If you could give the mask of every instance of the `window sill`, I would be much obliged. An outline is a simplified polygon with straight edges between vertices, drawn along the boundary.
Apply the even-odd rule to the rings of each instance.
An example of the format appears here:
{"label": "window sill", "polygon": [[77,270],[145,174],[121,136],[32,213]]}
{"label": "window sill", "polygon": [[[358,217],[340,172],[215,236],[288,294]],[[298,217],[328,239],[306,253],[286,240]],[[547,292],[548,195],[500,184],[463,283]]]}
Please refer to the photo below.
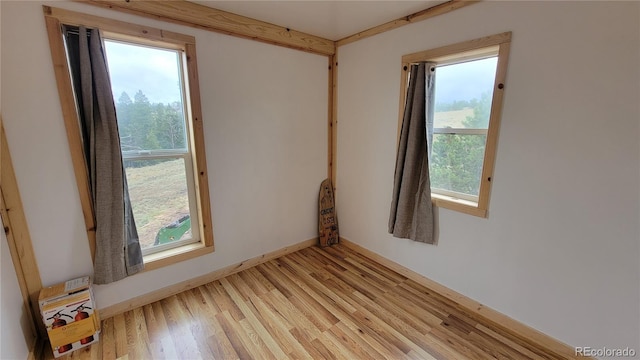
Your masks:
{"label": "window sill", "polygon": [[431,196],[433,205],[444,208],[475,216],[483,218],[487,218],[487,210],[479,208],[478,204],[474,202],[460,199],[444,195],[431,193],[433,194]]}
{"label": "window sill", "polygon": [[196,243],[194,244],[190,244],[175,248],[143,256],[145,267],[144,271],[148,271],[156,269],[190,259],[210,253],[214,251],[214,246],[206,246],[201,243]]}

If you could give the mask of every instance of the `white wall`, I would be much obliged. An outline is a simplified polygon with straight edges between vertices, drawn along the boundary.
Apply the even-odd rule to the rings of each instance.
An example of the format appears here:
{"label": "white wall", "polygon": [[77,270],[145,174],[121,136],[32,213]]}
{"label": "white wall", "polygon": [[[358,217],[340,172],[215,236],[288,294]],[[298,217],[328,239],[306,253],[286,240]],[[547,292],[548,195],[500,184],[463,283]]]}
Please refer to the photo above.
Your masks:
{"label": "white wall", "polygon": [[[485,2],[357,42],[339,48],[337,196],[342,236],[573,346],[633,347],[640,353],[639,168],[640,3],[634,2]],[[439,208],[439,245],[433,246],[390,237],[386,230],[390,205],[395,158],[401,55],[498,33],[512,30],[513,35],[489,216],[483,219]]]}
{"label": "white wall", "polygon": [[[29,352],[29,346],[33,343],[34,337],[30,324],[30,316],[26,310],[13,265],[12,259],[4,231],[0,231],[0,251],[1,277],[0,300],[0,359],[26,359]],[[0,228],[5,228],[0,218]]]}
{"label": "white wall", "polygon": [[[234,263],[317,236],[317,191],[326,174],[327,162],[327,61],[324,57],[196,29],[135,17],[83,4],[51,1],[51,5],[194,35],[196,39],[215,242],[215,253],[153,271],[142,273],[110,285],[96,286],[97,305],[104,307],[204,274]],[[41,6],[43,2],[34,1],[22,2],[2,1],[2,97],[4,122],[42,279],[44,286],[93,272],[87,239],[58,97]]]}
{"label": "white wall", "polygon": [[[24,307],[24,303],[14,267],[6,236],[2,219],[0,219],[0,313],[0,359],[26,359],[29,353],[29,345],[34,341],[34,336],[30,323],[30,316]],[[2,126],[2,121],[0,117],[0,126]],[[0,28],[0,40],[2,33]],[[0,6],[0,16],[2,14]]]}

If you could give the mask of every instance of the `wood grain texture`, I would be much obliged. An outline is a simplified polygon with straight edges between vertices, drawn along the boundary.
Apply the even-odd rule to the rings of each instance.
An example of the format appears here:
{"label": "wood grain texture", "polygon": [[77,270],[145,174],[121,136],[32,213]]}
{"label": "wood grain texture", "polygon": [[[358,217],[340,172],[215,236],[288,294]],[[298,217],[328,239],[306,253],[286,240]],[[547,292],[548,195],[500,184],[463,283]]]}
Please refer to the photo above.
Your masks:
{"label": "wood grain texture", "polygon": [[332,181],[328,178],[321,182],[318,200],[318,225],[319,245],[323,247],[339,243],[339,226],[336,213]]}
{"label": "wood grain texture", "polygon": [[502,105],[504,94],[504,88],[506,85],[506,78],[510,47],[510,42],[504,42],[499,45],[499,53],[490,115],[490,119],[487,137],[479,195],[479,199],[478,208],[487,210],[489,206],[490,193],[492,182],[495,159],[497,151],[497,144],[502,112]]}
{"label": "wood grain texture", "polygon": [[78,115],[76,108],[74,95],[72,89],[71,77],[68,65],[61,29],[61,23],[57,18],[49,16],[51,8],[43,7],[52,60],[61,107],[75,175],[90,247],[90,252],[93,262],[95,258],[96,236],[95,214],[94,213],[87,169],[83,151],[83,144]]}
{"label": "wood grain texture", "polygon": [[214,250],[214,239],[208,175],[205,146],[203,121],[199,83],[199,77],[195,44],[189,44],[185,44],[186,65],[188,78],[187,85],[189,89],[188,94],[188,100],[190,104],[190,116],[192,151],[196,183],[197,204],[201,237],[203,245]]}
{"label": "wood grain texture", "polygon": [[328,131],[327,135],[328,139],[327,154],[327,177],[334,182],[334,162],[333,164],[334,149],[333,145],[336,140],[333,133],[334,123],[335,119],[334,114],[334,109],[337,105],[334,96],[336,89],[335,74],[337,70],[334,65],[337,53],[328,57]]}
{"label": "wood grain texture", "polygon": [[410,15],[405,16],[357,33],[336,41],[336,47],[338,47],[360,40],[388,31],[413,23],[421,21],[440,15],[447,13],[466,6],[479,2],[475,0],[452,0],[441,4],[437,5]]}
{"label": "wood grain texture", "polygon": [[89,27],[96,27],[108,33],[112,32],[118,34],[121,40],[129,40],[134,39],[137,43],[142,39],[151,41],[151,44],[158,42],[173,44],[178,45],[177,49],[181,49],[184,44],[195,44],[195,39],[193,36],[181,34],[165,30],[150,27],[92,15],[73,11],[65,9],[52,7],[44,5],[43,10],[45,16],[57,19],[60,23],[69,25],[78,26],[83,25]]}
{"label": "wood grain texture", "polygon": [[329,57],[329,121],[328,136],[329,140],[328,149],[328,156],[329,166],[328,177],[332,180],[335,201],[337,194],[337,142],[338,120],[338,51],[336,47],[335,54]]}
{"label": "wood grain texture", "polygon": [[[28,224],[24,211],[10,152],[8,146],[6,134],[4,129],[0,124],[0,213],[13,263],[24,304],[25,315],[30,317],[31,329],[34,336],[45,335],[46,331],[39,315],[38,297],[42,284],[30,235]],[[37,338],[27,339],[29,349],[35,348]]]}
{"label": "wood grain texture", "polygon": [[[229,359],[421,359],[562,359],[573,358],[536,344],[502,326],[484,320],[449,298],[339,243],[327,248],[307,247],[142,307],[134,309],[105,320],[102,344],[97,344],[105,358],[116,358]],[[97,359],[98,352],[88,350],[72,355],[78,359]]]}
{"label": "wood grain texture", "polygon": [[254,19],[183,0],[161,1],[133,0],[75,0],[78,1],[138,15],[217,32],[239,37],[250,39],[322,55],[332,55],[335,51],[334,41]]}
{"label": "wood grain texture", "polygon": [[410,63],[422,61],[432,61],[439,62],[441,57],[453,55],[456,58],[460,58],[461,54],[465,54],[480,49],[508,43],[511,41],[511,32],[504,32],[502,33],[483,37],[453,44],[414,53],[402,56],[402,63]]}
{"label": "wood grain texture", "polygon": [[101,318],[105,319],[155,302],[182,292],[190,290],[232,274],[248,269],[256,265],[302,249],[313,245],[318,242],[316,237],[272,252],[260,255],[195,278],[169,286],[124,302],[116,304],[100,309]]}
{"label": "wood grain texture", "polygon": [[[349,240],[341,237],[341,245],[351,251],[364,256],[379,264],[409,279],[400,285],[399,288],[403,298],[418,301],[428,301],[433,312],[442,316],[444,315],[441,305],[447,303],[453,304],[458,311],[458,315],[463,314],[477,324],[475,327],[482,330],[482,334],[498,340],[513,349],[517,349],[519,353],[528,353],[539,354],[535,356],[528,355],[521,358],[582,359],[589,357],[576,357],[574,348],[555,339],[539,331],[529,327],[474,300],[452,290],[399,264],[392,261]],[[545,352],[545,356],[539,355],[540,351]]]}

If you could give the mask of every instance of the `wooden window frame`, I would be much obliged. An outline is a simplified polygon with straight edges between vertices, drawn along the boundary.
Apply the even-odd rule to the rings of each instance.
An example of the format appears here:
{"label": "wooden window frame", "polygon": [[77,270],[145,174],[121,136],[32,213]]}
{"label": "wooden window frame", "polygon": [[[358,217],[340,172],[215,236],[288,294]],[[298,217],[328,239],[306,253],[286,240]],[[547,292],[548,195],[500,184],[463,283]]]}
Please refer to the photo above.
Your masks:
{"label": "wooden window frame", "polygon": [[497,47],[498,60],[493,90],[493,95],[482,170],[479,193],[477,202],[461,199],[448,194],[432,193],[432,201],[435,206],[441,207],[476,216],[486,218],[488,214],[489,200],[495,160],[496,150],[502,110],[502,105],[511,39],[511,31],[436,48],[402,56],[398,130],[397,135],[399,140],[400,132],[402,125],[410,64],[425,61],[440,63],[445,63],[457,60],[480,58],[488,53],[495,52]]}
{"label": "wooden window frame", "polygon": [[200,232],[196,190],[195,185],[195,172],[193,168],[193,160],[192,156],[194,149],[190,128],[192,123],[188,104],[189,100],[188,82],[185,76],[188,72],[186,61],[186,46],[170,43],[161,43],[151,44],[147,41],[134,40],[127,36],[123,36],[118,33],[102,31],[105,52],[107,57],[107,64],[109,60],[109,53],[106,46],[106,42],[110,41],[131,46],[136,46],[159,50],[174,51],[178,56],[177,64],[179,69],[182,109],[185,115],[186,149],[163,149],[139,151],[122,151],[123,161],[166,159],[181,159],[184,163],[187,191],[188,205],[192,228],[192,237],[188,239],[180,239],[165,244],[142,248],[143,257],[187,245],[200,242]]}
{"label": "wooden window frame", "polygon": [[83,150],[79,121],[62,31],[62,25],[83,26],[90,28],[98,28],[108,34],[117,34],[118,39],[139,44],[179,49],[185,51],[185,85],[189,94],[186,105],[192,150],[191,154],[193,166],[199,222],[200,241],[182,246],[158,252],[144,256],[145,271],[151,270],[213,252],[214,248],[213,231],[206,161],[196,54],[195,37],[154,28],[47,6],[43,6],[44,14],[58,90],[77,184],[89,241],[91,256],[95,259],[96,225]]}

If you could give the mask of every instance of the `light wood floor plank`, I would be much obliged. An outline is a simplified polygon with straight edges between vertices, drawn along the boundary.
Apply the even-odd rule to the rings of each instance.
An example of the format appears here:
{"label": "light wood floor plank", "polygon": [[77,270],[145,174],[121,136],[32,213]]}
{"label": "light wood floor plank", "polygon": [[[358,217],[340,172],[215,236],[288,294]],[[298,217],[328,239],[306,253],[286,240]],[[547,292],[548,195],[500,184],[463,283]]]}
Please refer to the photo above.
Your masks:
{"label": "light wood floor plank", "polygon": [[190,316],[190,313],[184,311],[183,307],[177,295],[175,295],[168,298],[161,300],[162,308],[165,315],[165,319],[169,329],[174,345],[175,352],[179,358],[186,359],[192,358],[194,359],[202,357],[198,349],[197,342],[194,338],[191,330],[193,320]]}
{"label": "light wood floor plank", "polygon": [[340,264],[347,269],[352,273],[357,274],[363,279],[367,279],[369,283],[376,285],[380,285],[381,290],[384,290],[391,286],[398,284],[399,282],[385,277],[370,269],[361,264],[359,260],[348,255],[350,254],[339,250],[333,247],[331,250],[341,255],[340,260],[342,261]]}
{"label": "light wood floor plank", "polygon": [[[72,353],[67,360],[102,359],[336,359],[435,359],[439,360],[524,359],[561,359],[548,349],[542,348],[476,314],[470,314],[460,305],[400,274],[379,264],[349,248],[339,244],[328,248],[306,248],[164,299],[103,320],[99,344]],[[50,351],[44,354],[46,359],[53,359]]]}
{"label": "light wood floor plank", "polygon": [[282,271],[293,280],[308,293],[314,293],[320,295],[318,298],[325,298],[325,300],[335,304],[347,314],[352,313],[355,309],[349,302],[337,295],[323,284],[318,282],[311,276],[307,274],[298,272],[296,266],[287,261],[286,256],[279,259],[273,260],[283,265]]}
{"label": "light wood floor plank", "polygon": [[352,249],[347,247],[341,247],[341,250],[345,253],[349,254],[349,258],[357,261],[373,271],[378,273],[397,283],[404,282],[407,278],[407,277],[383,266],[381,266],[370,259],[356,252]]}
{"label": "light wood floor plank", "polygon": [[[103,320],[102,323],[100,336],[100,340],[102,349],[102,359],[107,360],[116,360],[116,350],[114,334],[114,317]],[[96,345],[92,345],[92,347],[97,347]]]}
{"label": "light wood floor plank", "polygon": [[[315,279],[309,275],[303,278],[291,272],[286,267],[273,267],[274,264],[264,264],[268,267],[271,266],[272,270],[276,270],[280,272],[281,277],[280,278],[283,283],[288,285],[289,293],[292,294],[288,297],[290,298],[299,294],[309,294],[309,296],[313,296],[313,301],[316,302],[328,312],[335,316],[348,316],[349,311],[353,309],[352,308],[345,310],[340,307],[338,303],[330,297],[338,298],[336,294],[330,295],[327,291],[323,292],[318,292],[308,285],[310,282],[313,286],[315,283]],[[336,322],[331,319],[327,319],[332,324]],[[304,298],[306,295],[299,295]],[[315,326],[316,321],[312,321]]]}
{"label": "light wood floor plank", "polygon": [[214,358],[218,346],[210,346],[209,340],[211,337],[215,337],[216,329],[213,322],[208,319],[209,316],[215,315],[206,304],[205,300],[201,293],[193,289],[188,291],[178,294],[178,298],[188,311],[192,318],[191,325],[191,333],[196,342],[197,348],[201,355],[208,357],[213,356]]}
{"label": "light wood floor plank", "polygon": [[329,330],[325,334],[322,338],[325,342],[325,344],[329,344],[329,346],[333,348],[336,353],[338,353],[340,358],[349,359],[365,359],[365,357],[359,356],[358,357],[359,349],[355,349],[350,347],[336,335],[333,331]]}
{"label": "light wood floor plank", "polygon": [[310,358],[310,355],[304,348],[293,336],[285,324],[272,312],[267,304],[258,296],[254,296],[250,300],[251,305],[256,309],[270,334],[272,335],[284,352],[290,356],[296,358]]}
{"label": "light wood floor plank", "polygon": [[[255,358],[262,359],[270,359],[268,360],[276,359],[275,355],[270,350],[263,340],[254,329],[246,318],[239,322],[240,326],[244,333],[251,343],[251,350],[255,350],[259,355]],[[244,344],[248,345],[247,343]]]}
{"label": "light wood floor plank", "polygon": [[[258,295],[250,291],[252,290],[244,283],[240,277],[236,274],[235,276],[227,277],[234,282],[234,286],[225,278],[221,279],[221,283],[239,307],[245,316],[248,325],[255,330],[257,337],[262,341],[256,341],[260,344],[264,344],[270,353],[278,359],[285,359],[287,356],[269,333],[257,315],[251,309],[246,302],[252,295]],[[243,288],[248,296],[246,300],[241,299],[238,289]]]}
{"label": "light wood floor plank", "polygon": [[117,359],[127,355],[128,354],[127,337],[125,318],[124,314],[119,314],[114,317],[114,325],[115,343],[116,357]]}
{"label": "light wood floor plank", "polygon": [[321,336],[322,332],[297,309],[290,301],[277,291],[274,291],[264,297],[265,301],[269,303],[273,308],[277,308],[282,316],[290,322],[294,327],[289,331],[293,333],[294,329],[300,332],[307,341],[311,342],[312,340]]}
{"label": "light wood floor plank", "polygon": [[206,284],[205,287],[207,289],[217,305],[221,312],[227,312],[237,321],[244,319],[244,316],[236,304],[232,300],[224,289],[220,281],[216,281],[211,283]]}
{"label": "light wood floor plank", "polygon": [[153,358],[164,359],[168,359],[177,358],[177,356],[169,328],[167,324],[161,302],[157,302],[150,304],[146,307],[147,311],[151,313],[152,320],[146,320],[153,322],[152,330],[148,331],[152,345],[151,350]]}
{"label": "light wood floor plank", "polygon": [[470,359],[485,360],[494,359],[491,355],[483,352],[471,343],[455,333],[446,331],[440,328],[432,329],[429,334],[434,336],[430,338],[434,343],[436,339],[440,340],[440,344],[447,343],[447,347],[451,348],[461,354]]}
{"label": "light wood floor plank", "polygon": [[[298,328],[294,328],[290,330],[291,335],[296,339],[309,355],[311,359],[316,359],[321,358],[321,353],[317,350],[319,349],[312,344],[315,342],[320,340],[317,338],[310,341],[308,337],[304,335],[302,331],[301,332]],[[340,354],[337,351],[336,354]]]}
{"label": "light wood floor plank", "polygon": [[240,359],[249,359],[253,356],[249,353],[242,340],[238,335],[237,332],[231,324],[235,321],[231,317],[227,311],[225,311],[215,315],[215,316],[223,331],[232,345],[234,350]]}
{"label": "light wood floor plank", "polygon": [[[285,275],[285,276],[279,278],[282,284],[286,286],[290,295],[288,298],[291,303],[312,323],[321,331],[323,331],[329,328],[339,321],[331,310],[337,311],[336,309],[326,308],[317,298],[310,295],[311,292],[305,286],[304,282],[300,279],[297,279],[300,281],[293,281]],[[266,264],[266,266],[270,266],[272,264]]]}

